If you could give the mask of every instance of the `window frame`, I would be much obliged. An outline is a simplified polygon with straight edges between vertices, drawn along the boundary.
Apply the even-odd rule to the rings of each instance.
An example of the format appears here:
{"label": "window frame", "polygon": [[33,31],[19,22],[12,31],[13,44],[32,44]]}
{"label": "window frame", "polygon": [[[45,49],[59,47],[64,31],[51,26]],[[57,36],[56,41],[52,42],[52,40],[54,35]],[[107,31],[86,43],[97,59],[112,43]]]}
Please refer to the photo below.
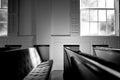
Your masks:
{"label": "window frame", "polygon": [[[90,35],[92,34],[88,35],[81,35],[81,22],[80,24],[80,36],[119,36],[120,35],[119,26],[119,17],[118,17],[120,13],[119,12],[119,0],[114,0],[114,8],[113,9],[111,8],[84,8],[87,9],[93,10],[91,9],[96,10],[114,10],[115,18],[114,16],[115,20],[114,19],[115,25],[114,23],[115,27],[114,25],[115,30],[115,34],[114,35],[110,35],[106,34],[102,35],[96,34],[98,35]],[[79,1],[79,12],[80,16],[79,17],[80,19],[79,20],[81,20],[81,12],[80,3],[81,5],[80,0]],[[99,28],[98,25],[97,27]],[[84,10],[83,8],[82,10]],[[78,21],[80,22],[82,21]],[[107,23],[107,22],[106,21],[106,23]],[[98,24],[98,23],[97,22],[97,24]],[[90,27],[90,26],[89,25],[89,27]]]}

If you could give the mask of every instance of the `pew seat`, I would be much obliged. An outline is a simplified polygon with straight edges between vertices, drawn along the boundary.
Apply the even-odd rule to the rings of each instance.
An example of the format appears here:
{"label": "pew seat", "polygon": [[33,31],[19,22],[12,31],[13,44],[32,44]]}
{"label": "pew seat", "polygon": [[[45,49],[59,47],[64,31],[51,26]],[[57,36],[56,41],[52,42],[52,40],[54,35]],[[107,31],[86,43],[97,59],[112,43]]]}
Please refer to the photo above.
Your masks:
{"label": "pew seat", "polygon": [[53,62],[53,60],[48,60],[50,61],[43,62],[33,69],[23,80],[48,80],[49,78],[49,76]]}

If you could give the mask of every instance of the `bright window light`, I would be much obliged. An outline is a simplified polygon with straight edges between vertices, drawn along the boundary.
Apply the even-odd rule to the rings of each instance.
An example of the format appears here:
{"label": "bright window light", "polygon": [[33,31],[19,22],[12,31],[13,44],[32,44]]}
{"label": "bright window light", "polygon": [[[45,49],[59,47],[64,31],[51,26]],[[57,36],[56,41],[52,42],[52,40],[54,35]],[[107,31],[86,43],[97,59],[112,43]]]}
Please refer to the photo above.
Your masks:
{"label": "bright window light", "polygon": [[8,0],[0,0],[0,36],[7,36],[8,32]]}
{"label": "bright window light", "polygon": [[116,29],[115,23],[116,9],[114,4],[115,2],[115,0],[80,0],[80,35],[83,36],[112,36],[110,35],[116,36],[115,27]]}

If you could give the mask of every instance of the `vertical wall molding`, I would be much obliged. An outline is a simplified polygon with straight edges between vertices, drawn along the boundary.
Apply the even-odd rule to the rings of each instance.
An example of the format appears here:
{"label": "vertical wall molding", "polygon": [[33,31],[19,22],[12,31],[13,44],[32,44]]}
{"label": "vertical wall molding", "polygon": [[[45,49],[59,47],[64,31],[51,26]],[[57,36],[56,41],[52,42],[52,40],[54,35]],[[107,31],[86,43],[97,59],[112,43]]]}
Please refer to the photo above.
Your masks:
{"label": "vertical wall molding", "polygon": [[19,14],[18,16],[19,10],[19,6],[18,8],[19,4],[19,0],[8,0],[8,35],[12,36],[10,35],[15,36],[18,34],[18,25],[19,27],[18,18]]}
{"label": "vertical wall molding", "polygon": [[70,10],[71,24],[71,35],[74,35],[79,36],[80,34],[80,15],[79,4],[79,0],[71,0],[70,5]]}
{"label": "vertical wall molding", "polygon": [[19,11],[19,32],[18,30],[19,35],[17,36],[32,36],[33,35],[32,30],[32,11],[33,5],[32,7],[33,3],[33,0],[20,0],[19,4],[20,4],[19,8],[20,6]]}

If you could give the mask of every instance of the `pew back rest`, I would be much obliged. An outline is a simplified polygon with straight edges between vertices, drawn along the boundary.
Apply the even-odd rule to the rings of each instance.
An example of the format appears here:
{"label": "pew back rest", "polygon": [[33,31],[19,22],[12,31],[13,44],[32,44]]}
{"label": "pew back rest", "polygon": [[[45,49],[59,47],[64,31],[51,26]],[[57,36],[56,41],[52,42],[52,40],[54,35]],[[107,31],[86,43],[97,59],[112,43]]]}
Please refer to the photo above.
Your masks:
{"label": "pew back rest", "polygon": [[35,53],[35,49],[34,48],[30,48],[28,49],[22,49],[10,51],[4,52],[0,52],[1,56],[0,54],[0,62],[2,66],[0,66],[2,75],[0,76],[2,76],[4,80],[10,79],[11,80],[21,80],[35,67],[39,64],[41,63],[40,60],[40,58],[36,58],[36,54],[37,55],[39,54]]}
{"label": "pew back rest", "polygon": [[0,47],[0,52],[7,51],[14,50],[22,48],[22,45],[5,45],[4,47]]}
{"label": "pew back rest", "polygon": [[42,62],[50,60],[49,59],[49,45],[34,45],[34,46],[38,52],[41,57]]}
{"label": "pew back rest", "polygon": [[[72,71],[72,72],[68,74],[68,78],[66,79],[73,80],[101,80],[89,69],[88,68],[83,61],[85,61],[83,58],[79,57],[79,55],[75,53],[77,51],[74,52],[73,50],[65,49],[67,54],[66,55],[71,59],[69,59],[71,63],[71,68],[69,69],[72,69],[68,71]],[[65,63],[64,65],[66,65]]]}
{"label": "pew back rest", "polygon": [[120,70],[118,65],[113,66],[114,64],[104,61],[106,62],[103,61],[105,60],[102,60],[98,59],[98,60],[95,58],[91,56],[86,56],[82,55],[80,56],[81,55],[78,56],[79,58],[82,57],[84,61],[84,64],[92,70],[92,72],[95,72],[95,75],[96,73],[99,78],[94,80],[100,80],[98,79],[103,80],[108,80],[106,79],[113,80],[119,80],[120,78]]}
{"label": "pew back rest", "polygon": [[96,57],[98,57],[107,61],[114,63],[118,65],[120,65],[120,49],[106,48],[100,47],[96,47],[95,49]]}
{"label": "pew back rest", "polygon": [[89,62],[81,60],[82,59],[78,59],[75,57],[71,57],[72,65],[73,65],[73,69],[74,73],[73,71],[74,75],[73,73],[74,78],[78,79],[81,80],[79,79],[84,80],[103,80],[100,76],[96,75],[99,73],[99,69],[96,67],[90,64]]}
{"label": "pew back rest", "polygon": [[65,80],[72,80],[71,78],[72,74],[71,76],[72,73],[72,69],[71,71],[72,67],[70,57],[66,50],[64,48],[64,74],[63,75]]}
{"label": "pew back rest", "polygon": [[[71,54],[74,56],[71,56],[71,60],[73,68],[75,72],[74,73],[73,75],[75,74],[75,77],[76,75],[75,73],[80,74],[78,75],[82,75],[83,80],[107,80],[105,79],[114,80],[118,80],[120,79],[120,75],[119,69],[114,69],[116,68],[116,67],[115,65],[113,69],[113,67],[112,68],[107,65],[111,65],[110,64],[113,66],[111,63],[109,63],[103,60],[97,58],[93,56],[88,55],[84,53],[80,53],[78,54],[77,52],[77,54],[74,52],[68,51],[70,55]],[[118,70],[119,70],[118,72],[117,70]],[[118,68],[118,65],[117,67]],[[78,77],[79,79],[79,76]]]}

